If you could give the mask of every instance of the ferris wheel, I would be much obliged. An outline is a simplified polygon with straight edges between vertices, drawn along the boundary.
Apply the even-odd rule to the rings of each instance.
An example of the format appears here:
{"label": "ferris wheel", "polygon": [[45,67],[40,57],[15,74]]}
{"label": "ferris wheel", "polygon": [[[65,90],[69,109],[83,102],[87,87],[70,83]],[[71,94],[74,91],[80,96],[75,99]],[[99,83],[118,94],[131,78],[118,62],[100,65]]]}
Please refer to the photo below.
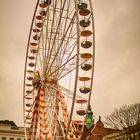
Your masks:
{"label": "ferris wheel", "polygon": [[[29,35],[26,57],[25,65],[24,82],[23,101],[24,119],[25,133],[26,139],[33,140],[39,139],[42,140],[79,140],[81,136],[82,132],[78,133],[76,128],[74,124],[74,120],[78,120],[84,124],[84,119],[89,106],[91,97],[93,84],[94,64],[95,49],[93,13],[91,0],[38,0],[36,5],[34,14]],[[26,130],[29,128],[29,131]]]}

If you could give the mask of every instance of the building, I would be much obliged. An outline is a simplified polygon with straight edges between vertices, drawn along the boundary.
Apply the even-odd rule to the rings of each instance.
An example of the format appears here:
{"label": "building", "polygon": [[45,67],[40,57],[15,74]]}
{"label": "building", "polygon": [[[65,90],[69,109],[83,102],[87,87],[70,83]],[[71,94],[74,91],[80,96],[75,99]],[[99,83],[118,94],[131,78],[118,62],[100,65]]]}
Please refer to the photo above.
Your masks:
{"label": "building", "polygon": [[[140,124],[135,125],[124,129],[125,130],[120,130],[109,128],[105,128],[103,122],[102,123],[101,118],[99,115],[99,120],[94,124],[93,114],[90,108],[87,114],[85,125],[81,140],[140,140]],[[25,140],[24,129],[23,127],[18,127],[13,121],[5,120],[0,120],[0,140]],[[78,136],[82,131],[81,132],[83,125],[83,121],[73,121],[74,124],[76,129],[75,134]]]}
{"label": "building", "polygon": [[[99,120],[94,124],[93,113],[91,109],[91,107],[89,107],[89,109],[86,115],[85,120],[85,125],[83,130],[83,134],[82,132],[83,122],[79,121],[72,122],[75,124],[76,131],[77,129],[76,133],[77,135],[82,133],[82,135],[81,140],[109,140],[107,136],[109,135],[114,138],[114,135],[118,134],[120,131],[115,129],[107,128],[105,128],[103,122],[101,120],[101,116],[99,116]],[[115,140],[117,139],[113,139],[111,140]]]}
{"label": "building", "polygon": [[140,124],[139,123],[138,124],[122,129],[124,130],[119,130],[115,132],[113,132],[109,134],[104,137],[104,140],[140,140]]}
{"label": "building", "polygon": [[99,119],[94,125],[93,113],[90,106],[89,107],[89,108],[85,118],[85,124],[81,139],[82,140],[103,140],[103,138],[106,134],[107,136],[107,131],[104,126],[103,121],[102,123],[101,118],[99,115]]}
{"label": "building", "polygon": [[18,127],[13,121],[5,120],[0,120],[0,140],[25,140],[24,129],[23,127]]}
{"label": "building", "polygon": [[107,131],[104,126],[103,121],[102,123],[101,118],[99,115],[99,119],[96,123],[94,127],[91,132],[93,140],[102,140],[105,135],[107,135]]}

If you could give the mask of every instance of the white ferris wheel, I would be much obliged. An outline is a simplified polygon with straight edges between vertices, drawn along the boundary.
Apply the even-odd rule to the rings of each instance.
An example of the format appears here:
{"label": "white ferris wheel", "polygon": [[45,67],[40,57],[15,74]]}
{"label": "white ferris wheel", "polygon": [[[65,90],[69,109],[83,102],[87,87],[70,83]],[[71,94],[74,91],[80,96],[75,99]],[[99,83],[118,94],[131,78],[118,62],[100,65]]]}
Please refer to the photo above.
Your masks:
{"label": "white ferris wheel", "polygon": [[84,123],[84,119],[87,112],[89,106],[92,93],[94,70],[95,46],[95,42],[94,21],[92,5],[91,0],[38,0],[34,12],[29,35],[26,57],[25,63],[24,84],[23,98],[24,106],[24,123],[25,129],[29,128],[29,132],[25,131],[26,139],[33,140],[38,140],[36,139],[45,140],[80,140],[81,134],[83,133],[77,133],[74,123]]}

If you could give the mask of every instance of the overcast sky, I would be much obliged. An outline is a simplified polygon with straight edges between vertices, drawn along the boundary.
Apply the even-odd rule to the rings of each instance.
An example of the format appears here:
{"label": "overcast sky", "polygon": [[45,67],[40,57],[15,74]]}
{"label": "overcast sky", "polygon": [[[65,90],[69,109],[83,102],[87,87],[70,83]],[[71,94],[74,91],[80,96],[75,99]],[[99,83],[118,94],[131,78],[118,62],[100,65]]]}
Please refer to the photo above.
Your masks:
{"label": "overcast sky", "polygon": [[[140,101],[140,34],[140,0],[94,0],[93,4],[95,19],[96,41],[95,74],[94,80],[92,102],[92,109],[97,120],[99,114],[104,118],[104,116],[112,112],[114,108],[118,108],[124,104],[132,104]],[[25,57],[29,31],[33,13],[35,8],[36,0],[0,0],[0,119],[7,119],[15,121],[19,125],[23,125],[23,81]]]}

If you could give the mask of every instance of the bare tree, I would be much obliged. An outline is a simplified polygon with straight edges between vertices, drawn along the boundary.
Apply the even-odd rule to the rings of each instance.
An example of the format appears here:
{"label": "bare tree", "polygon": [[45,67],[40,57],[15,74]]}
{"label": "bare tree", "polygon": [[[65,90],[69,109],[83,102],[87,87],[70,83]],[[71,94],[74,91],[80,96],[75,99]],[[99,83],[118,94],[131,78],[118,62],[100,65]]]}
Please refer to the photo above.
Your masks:
{"label": "bare tree", "polygon": [[129,105],[127,106],[125,105],[119,108],[120,109],[115,109],[110,115],[106,116],[106,120],[105,123],[108,127],[112,127],[113,128],[123,130],[120,132],[125,132],[127,138],[135,140],[135,136],[136,132],[137,134],[140,139],[140,103],[136,103],[136,104]]}

